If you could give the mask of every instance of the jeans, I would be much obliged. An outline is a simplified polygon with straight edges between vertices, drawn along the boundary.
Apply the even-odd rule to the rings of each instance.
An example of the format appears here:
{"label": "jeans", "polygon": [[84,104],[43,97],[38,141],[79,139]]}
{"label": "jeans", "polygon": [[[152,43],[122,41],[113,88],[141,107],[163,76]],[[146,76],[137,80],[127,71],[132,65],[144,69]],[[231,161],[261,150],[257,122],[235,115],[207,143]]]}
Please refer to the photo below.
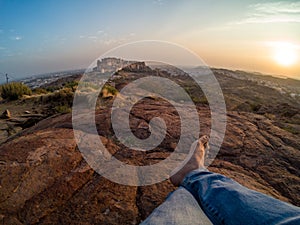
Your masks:
{"label": "jeans", "polygon": [[[200,207],[199,208],[191,207],[193,200],[186,198],[174,198],[176,191],[167,198],[166,202],[159,207],[145,220],[143,224],[212,224],[247,225],[260,225],[264,224],[269,225],[275,224],[280,225],[287,224],[300,225],[300,208],[273,198],[264,194],[251,190],[239,184],[231,179],[219,174],[211,172],[205,169],[199,169],[191,172],[185,177],[181,184],[182,187],[179,190],[183,188],[193,195]],[[180,209],[175,212],[172,208],[176,205],[182,205],[186,210],[194,210],[203,211],[208,218],[203,217],[203,212],[201,217],[194,212],[188,217],[186,212],[182,213]],[[172,218],[167,215],[171,210]],[[184,222],[184,217],[187,217],[187,223]]]}
{"label": "jeans", "polygon": [[268,225],[277,224],[294,224],[300,225],[300,208],[273,198],[264,194],[251,190],[222,175],[207,171],[206,169],[199,169],[189,173],[184,179],[181,185],[184,187],[194,196],[201,207],[213,224],[229,224],[233,225],[237,224],[258,225],[264,224]]}
{"label": "jeans", "polygon": [[150,216],[140,224],[144,225],[212,225],[212,224],[200,207],[195,198],[183,187],[179,187],[178,189],[169,195],[164,203],[154,210]]}

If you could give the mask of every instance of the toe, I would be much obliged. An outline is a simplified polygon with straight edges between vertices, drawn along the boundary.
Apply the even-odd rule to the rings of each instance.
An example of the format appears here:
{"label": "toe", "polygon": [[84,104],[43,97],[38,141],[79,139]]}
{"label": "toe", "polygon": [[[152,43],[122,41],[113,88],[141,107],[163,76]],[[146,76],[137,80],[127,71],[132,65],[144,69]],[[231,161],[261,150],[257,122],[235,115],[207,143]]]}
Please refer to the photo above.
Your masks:
{"label": "toe", "polygon": [[201,147],[201,144],[204,148],[208,148],[209,137],[207,135],[203,135],[199,140],[200,141],[198,141]]}

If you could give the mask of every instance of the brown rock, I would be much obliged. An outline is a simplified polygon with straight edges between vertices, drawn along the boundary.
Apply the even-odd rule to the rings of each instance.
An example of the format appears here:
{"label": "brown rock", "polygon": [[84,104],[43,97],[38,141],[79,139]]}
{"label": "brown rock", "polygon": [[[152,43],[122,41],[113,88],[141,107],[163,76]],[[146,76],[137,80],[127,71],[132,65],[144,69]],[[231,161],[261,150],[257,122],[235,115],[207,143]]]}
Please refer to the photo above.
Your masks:
{"label": "brown rock", "polygon": [[12,118],[11,117],[11,112],[7,109],[2,113],[1,118],[6,119]]}
{"label": "brown rock", "polygon": [[[2,216],[1,220],[14,223],[35,224],[137,224],[148,216],[165,198],[174,188],[168,180],[158,184],[142,187],[136,187],[126,186],[114,183],[101,176],[92,170],[82,157],[77,147],[72,130],[71,115],[67,114],[49,118],[22,132],[22,136],[17,137],[0,146],[0,178],[1,182],[0,193],[0,209]],[[249,113],[242,113],[228,112],[227,132],[221,150],[209,169],[230,177],[248,187],[300,206],[300,174],[299,170],[300,154],[300,140],[296,136],[277,127],[269,120],[262,116]],[[138,165],[147,165],[156,163],[167,157],[173,151],[180,136],[180,119],[173,107],[165,101],[156,102],[152,99],[145,99],[139,104],[135,105],[131,111],[131,129],[139,139],[144,137],[140,130],[147,130],[147,125],[152,117],[160,117],[164,119],[167,126],[167,138],[154,150],[143,152],[128,149],[116,141],[110,122],[110,109],[102,109],[96,112],[96,126],[102,141],[111,154],[120,160],[129,164]],[[208,107],[198,107],[202,133],[207,133],[210,126],[210,112]],[[89,115],[82,115],[82,132],[89,133],[91,125],[84,118]]]}

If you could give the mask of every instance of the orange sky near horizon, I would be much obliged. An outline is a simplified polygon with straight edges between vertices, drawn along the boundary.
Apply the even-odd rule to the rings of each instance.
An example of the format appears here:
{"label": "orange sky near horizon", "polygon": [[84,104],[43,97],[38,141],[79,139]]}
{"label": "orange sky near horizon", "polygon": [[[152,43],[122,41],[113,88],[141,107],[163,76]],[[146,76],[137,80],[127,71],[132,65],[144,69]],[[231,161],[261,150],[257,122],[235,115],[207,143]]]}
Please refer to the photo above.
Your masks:
{"label": "orange sky near horizon", "polygon": [[[223,28],[209,29],[201,32],[197,31],[178,36],[174,38],[174,41],[183,45],[192,50],[208,65],[214,67],[245,70],[253,72],[260,72],[266,74],[283,76],[300,79],[300,39],[295,38],[294,33],[290,32],[291,27],[299,26],[299,32],[300,30],[300,26],[297,24],[291,23],[293,24],[273,24],[269,25],[270,29],[266,33],[261,33],[261,29],[267,25],[265,24],[260,24],[252,25],[245,30],[245,26],[236,25]],[[285,32],[286,30],[290,31],[284,35],[280,36],[277,33]],[[284,25],[286,28],[282,28]]]}

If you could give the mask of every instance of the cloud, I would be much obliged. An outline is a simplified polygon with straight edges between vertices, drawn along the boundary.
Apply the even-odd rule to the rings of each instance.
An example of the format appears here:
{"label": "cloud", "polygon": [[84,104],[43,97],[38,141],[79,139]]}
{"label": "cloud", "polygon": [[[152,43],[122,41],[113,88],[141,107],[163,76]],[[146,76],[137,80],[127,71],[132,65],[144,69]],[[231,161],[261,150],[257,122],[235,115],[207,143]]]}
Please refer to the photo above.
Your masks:
{"label": "cloud", "polygon": [[99,30],[92,34],[80,35],[78,39],[87,40],[96,44],[105,45],[111,45],[122,44],[126,42],[130,41],[134,39],[136,35],[136,33],[132,32],[130,33],[122,34],[115,36],[113,36],[105,31]]}
{"label": "cloud", "polygon": [[164,1],[162,0],[154,0],[153,3],[154,4],[159,5],[163,5],[164,3]]}
{"label": "cloud", "polygon": [[250,7],[254,8],[257,12],[258,11],[265,13],[270,13],[277,14],[281,13],[288,14],[296,14],[300,13],[300,2],[278,1],[280,2],[261,3],[251,5]]}
{"label": "cloud", "polygon": [[21,36],[15,36],[11,38],[12,40],[19,41],[23,39],[23,37]]}
{"label": "cloud", "polygon": [[88,39],[96,43],[97,42],[99,41],[99,37],[94,35],[89,35],[91,36],[87,36],[87,40]]}
{"label": "cloud", "polygon": [[238,22],[232,23],[235,24],[250,24],[263,23],[261,24],[268,23],[300,23],[300,2],[280,1],[279,2],[259,3],[250,5],[249,8],[250,11],[246,18]]}
{"label": "cloud", "polygon": [[283,42],[277,41],[269,41],[271,42],[266,42],[266,45],[269,46],[274,47],[278,47],[288,49],[300,50],[300,45],[298,44],[293,43],[289,42],[285,42],[281,41]]}

